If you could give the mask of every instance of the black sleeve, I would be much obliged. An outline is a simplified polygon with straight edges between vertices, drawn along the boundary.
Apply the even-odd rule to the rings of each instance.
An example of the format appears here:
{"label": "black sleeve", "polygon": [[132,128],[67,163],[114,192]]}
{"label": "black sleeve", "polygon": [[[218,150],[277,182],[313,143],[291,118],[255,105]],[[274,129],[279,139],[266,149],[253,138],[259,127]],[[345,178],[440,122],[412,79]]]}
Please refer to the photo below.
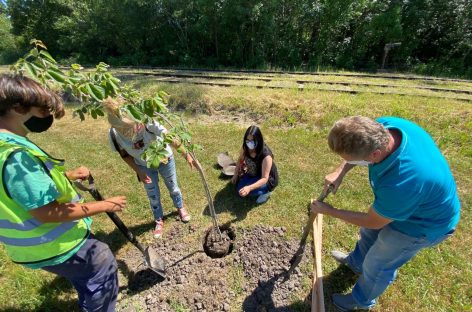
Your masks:
{"label": "black sleeve", "polygon": [[115,133],[111,128],[110,130],[110,136],[113,144],[116,150],[120,155],[123,158],[125,158],[129,156],[129,155],[118,143],[116,139],[116,137]]}
{"label": "black sleeve", "polygon": [[270,156],[271,156],[273,160],[274,157],[272,152],[268,146],[264,144],[264,145],[261,155],[262,156],[261,159],[262,161],[265,157]]}

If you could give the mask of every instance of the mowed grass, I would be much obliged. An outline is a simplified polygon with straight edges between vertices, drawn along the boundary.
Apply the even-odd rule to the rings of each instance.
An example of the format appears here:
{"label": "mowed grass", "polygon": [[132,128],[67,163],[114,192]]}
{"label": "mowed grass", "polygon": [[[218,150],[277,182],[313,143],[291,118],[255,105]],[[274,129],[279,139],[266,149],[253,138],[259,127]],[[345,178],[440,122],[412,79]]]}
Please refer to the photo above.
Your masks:
{"label": "mowed grass", "polygon": [[[472,106],[468,103],[438,99],[401,96],[353,95],[319,91],[263,90],[245,87],[226,88],[160,84],[149,81],[139,81],[135,85],[148,95],[162,88],[171,94],[171,106],[184,111],[195,141],[205,147],[197,155],[204,168],[214,200],[220,223],[230,222],[237,227],[251,227],[257,224],[286,227],[289,239],[298,239],[306,221],[307,203],[322,190],[324,176],[336,167],[341,159],[329,151],[325,138],[334,121],[344,116],[358,114],[374,117],[385,115],[394,115],[413,120],[430,132],[448,160],[456,179],[462,203],[462,219],[454,236],[437,247],[423,251],[401,269],[398,278],[381,297],[375,311],[464,311],[472,309],[471,224],[472,179],[470,174],[472,165]],[[107,126],[106,119],[81,121],[72,117],[70,108],[66,117],[56,122],[51,130],[43,134],[31,135],[31,139],[54,156],[66,158],[68,168],[84,165],[90,168],[96,178],[98,187],[105,196],[124,195],[128,196],[128,208],[120,216],[131,229],[139,229],[139,238],[149,243],[152,218],[145,193],[133,174],[115,152],[111,152],[106,136]],[[226,151],[236,158],[246,129],[252,122],[261,126],[266,141],[273,151],[280,174],[280,185],[266,204],[257,206],[238,198],[228,180],[222,179],[219,170],[215,168],[216,156],[219,152]],[[71,311],[75,309],[75,294],[66,281],[39,270],[33,271],[11,263],[0,247],[0,309],[18,311]],[[323,269],[325,277],[325,300],[328,311],[334,311],[330,297],[333,292],[349,291],[353,278],[344,270],[339,270],[329,255],[331,249],[351,250],[357,239],[358,228],[333,218],[325,217],[323,231]],[[193,217],[192,223],[200,229],[189,240],[199,243],[204,230],[212,223],[208,215],[206,198],[198,173],[188,168],[181,157],[176,156],[178,176],[186,204]],[[364,168],[355,168],[345,179],[342,187],[335,196],[329,196],[327,201],[337,207],[365,212],[373,198]],[[106,216],[96,216],[94,220],[94,230],[121,257],[132,247],[117,235],[108,235],[117,231]],[[239,296],[233,304],[234,311],[239,311],[244,297],[240,287],[245,283],[240,267],[234,267],[231,275],[234,279],[233,288]],[[294,302],[302,300],[310,293],[309,279],[302,293],[292,294]],[[164,210],[169,214],[172,204],[162,185]],[[169,217],[169,225],[175,221]]]}

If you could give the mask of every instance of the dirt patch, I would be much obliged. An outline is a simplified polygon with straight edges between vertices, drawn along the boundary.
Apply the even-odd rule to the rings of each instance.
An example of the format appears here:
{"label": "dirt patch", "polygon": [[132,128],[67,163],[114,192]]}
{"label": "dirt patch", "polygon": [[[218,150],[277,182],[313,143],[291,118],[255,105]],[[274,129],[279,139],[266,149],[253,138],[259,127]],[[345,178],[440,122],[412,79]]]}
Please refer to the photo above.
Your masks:
{"label": "dirt patch", "polygon": [[[152,246],[167,262],[167,276],[164,280],[143,267],[139,268],[143,256],[136,249],[130,249],[126,255],[118,258],[121,272],[128,270],[128,287],[123,287],[116,311],[243,311],[300,311],[301,306],[308,310],[309,302],[298,302],[295,309],[293,304],[297,295],[304,298],[309,294],[308,290],[301,294],[303,279],[310,279],[309,274],[304,274],[297,268],[287,281],[283,283],[284,273],[289,267],[289,261],[299,245],[296,240],[286,241],[284,228],[258,226],[248,229],[236,229],[233,252],[222,258],[211,258],[204,253],[201,242],[197,247],[194,240],[184,239],[189,232],[195,232],[196,228],[187,225],[177,224]],[[126,281],[120,280],[121,285],[126,286]],[[303,262],[308,261],[305,256]]]}

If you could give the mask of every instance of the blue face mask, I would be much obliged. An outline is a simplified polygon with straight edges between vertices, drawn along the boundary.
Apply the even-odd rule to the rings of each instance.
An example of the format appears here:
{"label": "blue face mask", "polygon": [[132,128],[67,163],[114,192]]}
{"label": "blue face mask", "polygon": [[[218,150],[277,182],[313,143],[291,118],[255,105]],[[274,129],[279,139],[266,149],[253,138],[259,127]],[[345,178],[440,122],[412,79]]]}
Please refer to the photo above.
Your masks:
{"label": "blue face mask", "polygon": [[255,149],[257,145],[255,141],[251,140],[246,140],[245,145],[246,143],[246,145],[250,150],[254,150]]}

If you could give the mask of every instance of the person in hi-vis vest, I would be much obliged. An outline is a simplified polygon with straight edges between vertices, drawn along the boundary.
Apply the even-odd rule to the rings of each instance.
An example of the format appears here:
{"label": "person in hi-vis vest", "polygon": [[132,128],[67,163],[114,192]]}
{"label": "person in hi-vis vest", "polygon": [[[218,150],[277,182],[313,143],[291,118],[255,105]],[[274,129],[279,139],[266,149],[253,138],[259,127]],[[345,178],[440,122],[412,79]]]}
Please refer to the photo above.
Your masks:
{"label": "person in hi-vis vest", "polygon": [[126,198],[122,196],[112,197],[103,201],[84,203],[81,197],[74,188],[71,182],[77,179],[86,179],[89,175],[89,169],[82,167],[69,171],[65,171],[63,161],[52,157],[27,138],[29,132],[43,132],[49,129],[55,118],[60,118],[65,114],[61,98],[51,91],[45,89],[33,80],[20,75],[0,75],[0,241],[4,246],[9,257],[14,262],[33,269],[42,269],[67,278],[77,290],[80,308],[85,311],[114,311],[118,292],[117,263],[108,245],[94,238],[90,231],[92,221],[90,217],[99,213],[112,211],[117,212],[122,211],[126,205]]}

